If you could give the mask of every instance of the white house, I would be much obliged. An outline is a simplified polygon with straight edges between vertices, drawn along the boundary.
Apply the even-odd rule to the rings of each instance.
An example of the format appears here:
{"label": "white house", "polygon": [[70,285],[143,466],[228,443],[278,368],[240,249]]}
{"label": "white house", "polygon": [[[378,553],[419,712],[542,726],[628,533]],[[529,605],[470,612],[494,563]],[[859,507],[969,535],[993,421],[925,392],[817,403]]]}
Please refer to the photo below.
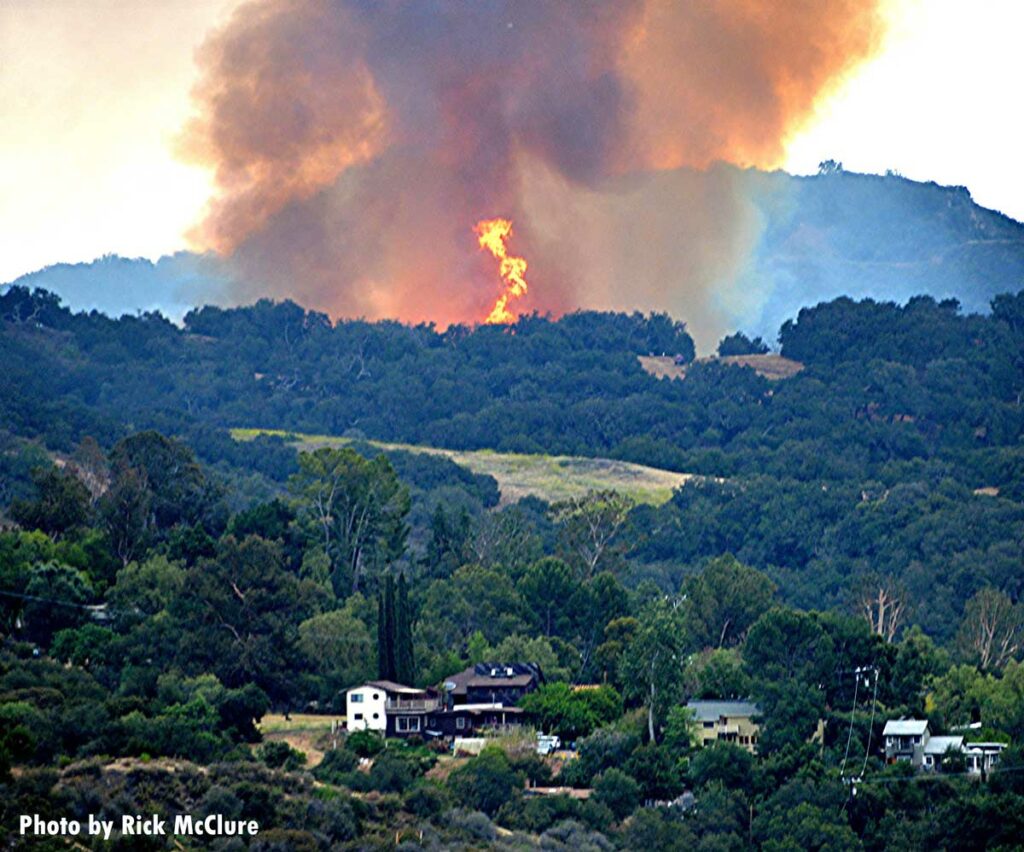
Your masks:
{"label": "white house", "polygon": [[923,762],[924,747],[930,735],[927,720],[901,719],[887,721],[883,731],[885,751],[887,762],[909,761],[916,767],[920,767]]}
{"label": "white house", "polygon": [[390,701],[392,706],[399,706],[403,697],[410,698],[422,696],[424,691],[389,681],[377,680],[348,690],[346,696],[346,723],[349,731],[364,730],[368,729],[385,733],[387,729],[387,709]]}
{"label": "white house", "polygon": [[883,734],[887,762],[908,761],[917,769],[938,772],[943,770],[943,759],[950,754],[962,755],[967,773],[975,775],[986,775],[998,762],[1005,744],[996,742],[965,742],[964,735],[931,736],[927,720],[901,719],[887,721]]}

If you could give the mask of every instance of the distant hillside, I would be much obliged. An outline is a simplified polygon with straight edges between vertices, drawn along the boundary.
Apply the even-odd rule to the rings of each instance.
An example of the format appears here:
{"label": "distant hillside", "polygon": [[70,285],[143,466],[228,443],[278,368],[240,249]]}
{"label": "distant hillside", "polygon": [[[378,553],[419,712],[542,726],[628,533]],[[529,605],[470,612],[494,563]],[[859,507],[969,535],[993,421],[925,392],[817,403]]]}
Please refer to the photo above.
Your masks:
{"label": "distant hillside", "polygon": [[97,310],[112,317],[143,312],[158,311],[177,322],[197,303],[218,302],[225,282],[217,260],[213,257],[181,252],[153,262],[143,258],[125,258],[110,254],[88,263],[56,264],[17,278],[12,284],[33,288],[40,288],[58,294],[66,305],[76,311]]}
{"label": "distant hillside", "polygon": [[[975,204],[966,188],[911,181],[895,175],[881,176],[840,172],[806,177],[746,170],[736,184],[758,210],[765,229],[741,282],[745,304],[736,307],[730,324],[774,342],[781,323],[803,308],[844,295],[903,302],[916,293],[959,300],[967,311],[987,312],[992,296],[1024,287],[1024,224]],[[176,321],[195,304],[223,304],[228,273],[215,257],[180,253],[155,262],[109,256],[90,263],[54,265],[22,277],[14,283],[56,292],[74,310],[98,309],[112,316],[158,309]]]}
{"label": "distant hillside", "polygon": [[765,287],[759,314],[751,316],[746,329],[773,341],[782,322],[803,307],[842,296],[904,302],[915,294],[928,294],[937,299],[956,298],[969,312],[987,312],[991,298],[1001,292],[1016,292],[1024,283],[1024,225],[1004,215],[975,205],[967,189],[917,182],[893,175],[883,176],[838,172],[808,177],[794,177],[782,172],[767,174],[749,171],[751,190],[764,214],[765,230],[753,264],[752,287]]}

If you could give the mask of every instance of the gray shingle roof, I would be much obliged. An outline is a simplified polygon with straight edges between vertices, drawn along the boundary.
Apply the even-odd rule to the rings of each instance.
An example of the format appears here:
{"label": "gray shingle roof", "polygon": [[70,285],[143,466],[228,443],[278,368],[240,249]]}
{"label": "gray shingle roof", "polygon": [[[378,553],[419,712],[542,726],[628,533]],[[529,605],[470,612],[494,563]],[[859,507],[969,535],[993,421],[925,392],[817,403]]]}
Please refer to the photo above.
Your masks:
{"label": "gray shingle roof", "polygon": [[739,718],[747,718],[759,715],[761,709],[754,703],[749,701],[729,700],[695,700],[687,703],[686,707],[691,711],[698,722],[717,721],[720,717]]}

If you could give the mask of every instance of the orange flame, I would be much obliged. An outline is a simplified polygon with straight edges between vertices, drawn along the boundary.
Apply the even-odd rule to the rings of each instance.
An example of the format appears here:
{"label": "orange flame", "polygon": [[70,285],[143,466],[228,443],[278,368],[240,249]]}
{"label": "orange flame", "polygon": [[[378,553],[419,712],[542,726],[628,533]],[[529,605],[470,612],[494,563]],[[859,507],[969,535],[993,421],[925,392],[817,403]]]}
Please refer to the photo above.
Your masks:
{"label": "orange flame", "polygon": [[506,288],[497,300],[493,308],[484,321],[487,324],[502,324],[513,323],[518,316],[507,308],[510,299],[520,297],[528,292],[528,287],[524,276],[528,265],[523,257],[509,256],[505,242],[512,235],[512,223],[509,219],[497,218],[479,221],[474,228],[481,249],[486,249],[500,262],[499,271]]}

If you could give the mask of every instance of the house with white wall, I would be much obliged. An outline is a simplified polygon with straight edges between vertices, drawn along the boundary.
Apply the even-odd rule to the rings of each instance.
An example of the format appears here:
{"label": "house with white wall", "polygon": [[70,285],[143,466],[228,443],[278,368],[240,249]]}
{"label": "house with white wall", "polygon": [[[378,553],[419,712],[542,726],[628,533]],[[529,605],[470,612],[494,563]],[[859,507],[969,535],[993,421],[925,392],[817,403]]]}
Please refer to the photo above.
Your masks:
{"label": "house with white wall", "polygon": [[383,735],[387,730],[387,714],[389,709],[393,710],[420,702],[428,698],[427,691],[385,680],[377,680],[349,689],[346,694],[346,722],[348,731],[371,730],[379,732]]}

